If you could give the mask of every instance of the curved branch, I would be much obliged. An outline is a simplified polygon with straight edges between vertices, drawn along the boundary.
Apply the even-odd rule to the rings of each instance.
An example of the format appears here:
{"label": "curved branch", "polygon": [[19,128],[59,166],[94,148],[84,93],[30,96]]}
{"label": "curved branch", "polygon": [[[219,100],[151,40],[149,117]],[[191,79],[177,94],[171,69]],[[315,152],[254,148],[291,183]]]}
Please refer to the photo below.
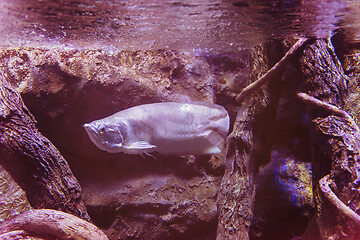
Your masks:
{"label": "curved branch", "polygon": [[359,132],[360,131],[359,128],[352,118],[346,111],[342,110],[335,106],[325,102],[317,99],[305,93],[298,93],[297,95],[304,103],[309,104],[313,106],[324,110],[333,114],[341,117],[348,121],[355,130]]}
{"label": "curved branch", "polygon": [[89,220],[85,205],[81,197],[81,187],[71,170],[67,162],[52,143],[38,131],[35,120],[24,104],[21,97],[12,87],[3,74],[0,77],[0,164],[11,174],[13,178],[26,193],[28,200],[32,207],[37,208],[48,208],[60,210],[71,213],[84,219]]}
{"label": "curved branch", "polygon": [[345,216],[351,220],[355,223],[360,227],[360,216],[350,208],[343,203],[330,188],[330,185],[332,182],[329,175],[324,176],[319,182],[319,186],[322,192],[329,201]]}
{"label": "curved branch", "polygon": [[296,54],[298,53],[298,51],[310,40],[307,38],[300,38],[289,50],[279,62],[277,63],[269,70],[264,75],[254,82],[250,84],[241,91],[236,98],[236,100],[239,104],[243,99],[250,94],[254,92],[271,79],[284,68],[286,63]]}
{"label": "curved branch", "polygon": [[25,238],[29,236],[29,235],[26,231],[20,230],[13,230],[15,231],[8,232],[0,235],[0,239],[8,240],[17,239],[27,239]]}
{"label": "curved branch", "polygon": [[57,239],[65,239],[104,240],[108,240],[107,236],[102,231],[92,224],[81,219],[73,215],[59,211],[47,209],[42,209],[38,210],[30,210],[10,219],[0,223],[0,238],[3,239],[6,237],[17,236],[21,236],[34,234],[38,236],[49,236],[54,237]]}

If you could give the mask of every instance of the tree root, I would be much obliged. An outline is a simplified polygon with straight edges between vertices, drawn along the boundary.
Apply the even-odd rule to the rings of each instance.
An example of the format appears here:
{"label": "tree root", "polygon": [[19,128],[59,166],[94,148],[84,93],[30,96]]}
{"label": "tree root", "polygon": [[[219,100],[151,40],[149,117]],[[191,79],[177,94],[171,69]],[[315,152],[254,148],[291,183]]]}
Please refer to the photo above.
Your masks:
{"label": "tree root", "polygon": [[[319,180],[319,186],[326,199],[330,201],[333,206],[343,215],[360,227],[360,216],[354,211],[341,201],[332,190],[329,186],[334,183],[329,174]],[[298,93],[297,96],[305,103],[321,109],[326,111],[334,115],[336,115],[342,118],[346,121],[352,126],[355,131],[359,132],[359,128],[350,115],[346,111],[342,110],[335,106],[317,99],[305,93]]]}
{"label": "tree root", "polygon": [[8,240],[13,239],[23,239],[27,236],[29,235],[26,231],[20,230],[13,230],[15,231],[8,232],[0,235],[0,239]]}
{"label": "tree root", "polygon": [[43,236],[46,239],[75,239],[94,240],[92,239],[101,240],[108,240],[107,236],[99,229],[94,225],[75,216],[70,214],[59,211],[47,209],[41,209],[37,210],[30,210],[10,219],[0,223],[0,239],[15,239],[14,236],[25,236],[34,235],[42,239]]}
{"label": "tree root", "polygon": [[246,87],[237,95],[236,100],[239,104],[243,101],[245,97],[254,92],[267,82],[269,81],[278,73],[284,68],[286,63],[290,61],[293,56],[307,43],[308,43],[310,39],[306,38],[300,38],[289,50],[279,62],[277,63],[261,77],[257,80]]}
{"label": "tree root", "polygon": [[321,109],[338,116],[343,118],[350,123],[351,127],[353,127],[355,131],[360,131],[359,127],[357,125],[353,119],[346,111],[342,110],[335,106],[317,99],[305,93],[298,93],[297,96],[305,103]]}
{"label": "tree root", "polygon": [[330,178],[330,175],[325,175],[319,182],[319,186],[322,192],[326,198],[327,199],[339,210],[339,212],[355,223],[360,227],[360,216],[350,208],[343,203],[336,195],[331,189],[330,186],[333,182]]}
{"label": "tree root", "polygon": [[43,209],[55,209],[70,213],[80,217],[86,220],[90,220],[85,205],[81,197],[81,187],[71,170],[67,162],[58,150],[46,137],[41,134],[37,128],[35,118],[26,107],[20,95],[13,89],[7,76],[0,72],[0,164],[9,172],[20,187],[26,192],[27,198],[32,207]]}

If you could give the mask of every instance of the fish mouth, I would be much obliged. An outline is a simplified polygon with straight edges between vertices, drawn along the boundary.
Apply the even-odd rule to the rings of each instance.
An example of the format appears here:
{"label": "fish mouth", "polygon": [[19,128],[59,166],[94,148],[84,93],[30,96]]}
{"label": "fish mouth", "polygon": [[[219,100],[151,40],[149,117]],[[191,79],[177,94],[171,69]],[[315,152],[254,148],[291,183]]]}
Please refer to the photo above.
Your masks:
{"label": "fish mouth", "polygon": [[94,142],[93,138],[101,138],[97,131],[96,130],[92,125],[93,124],[89,124],[85,123],[82,127],[84,127],[84,128],[88,134],[92,141],[93,140]]}
{"label": "fish mouth", "polygon": [[93,126],[94,125],[90,124],[84,123],[82,127],[84,127],[85,130],[89,133],[95,134],[98,135],[97,131],[96,130]]}
{"label": "fish mouth", "polygon": [[91,141],[99,148],[103,150],[107,150],[103,148],[104,141],[101,135],[97,132],[95,127],[91,124],[87,124],[87,123],[83,125],[83,126],[87,133]]}

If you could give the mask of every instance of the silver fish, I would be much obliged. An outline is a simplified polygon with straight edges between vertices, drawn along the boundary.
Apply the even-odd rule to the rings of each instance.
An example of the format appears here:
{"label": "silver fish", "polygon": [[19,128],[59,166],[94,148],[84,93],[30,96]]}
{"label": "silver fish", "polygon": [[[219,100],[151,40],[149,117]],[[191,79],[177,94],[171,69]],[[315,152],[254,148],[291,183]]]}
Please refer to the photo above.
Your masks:
{"label": "silver fish", "polygon": [[169,102],[162,102],[137,106],[116,113],[108,117],[83,125],[92,141],[98,148],[111,153],[122,152],[129,154],[137,154],[148,153],[154,151],[164,155],[211,154],[216,154],[220,153],[224,145],[229,129],[229,116],[226,110],[221,106],[214,104],[202,102],[183,103]]}

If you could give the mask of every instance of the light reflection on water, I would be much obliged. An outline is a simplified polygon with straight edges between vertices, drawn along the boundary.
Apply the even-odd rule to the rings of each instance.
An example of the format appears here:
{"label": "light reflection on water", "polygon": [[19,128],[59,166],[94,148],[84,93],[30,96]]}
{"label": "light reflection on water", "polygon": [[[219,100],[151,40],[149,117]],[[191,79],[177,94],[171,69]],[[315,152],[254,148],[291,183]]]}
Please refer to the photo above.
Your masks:
{"label": "light reflection on water", "polygon": [[2,46],[48,46],[95,47],[121,49],[128,48],[141,49],[166,48],[188,50],[196,49],[218,51],[230,51],[257,45],[269,39],[291,36],[305,36],[326,37],[331,36],[340,28],[348,34],[355,42],[360,40],[360,4],[358,0],[327,1],[319,0],[284,0],[280,1],[270,0],[194,0],[190,1],[138,0],[96,1],[90,0],[68,1],[60,1],[40,0],[36,1],[16,0],[1,0],[0,5],[0,20],[4,23],[0,25],[1,41]]}

